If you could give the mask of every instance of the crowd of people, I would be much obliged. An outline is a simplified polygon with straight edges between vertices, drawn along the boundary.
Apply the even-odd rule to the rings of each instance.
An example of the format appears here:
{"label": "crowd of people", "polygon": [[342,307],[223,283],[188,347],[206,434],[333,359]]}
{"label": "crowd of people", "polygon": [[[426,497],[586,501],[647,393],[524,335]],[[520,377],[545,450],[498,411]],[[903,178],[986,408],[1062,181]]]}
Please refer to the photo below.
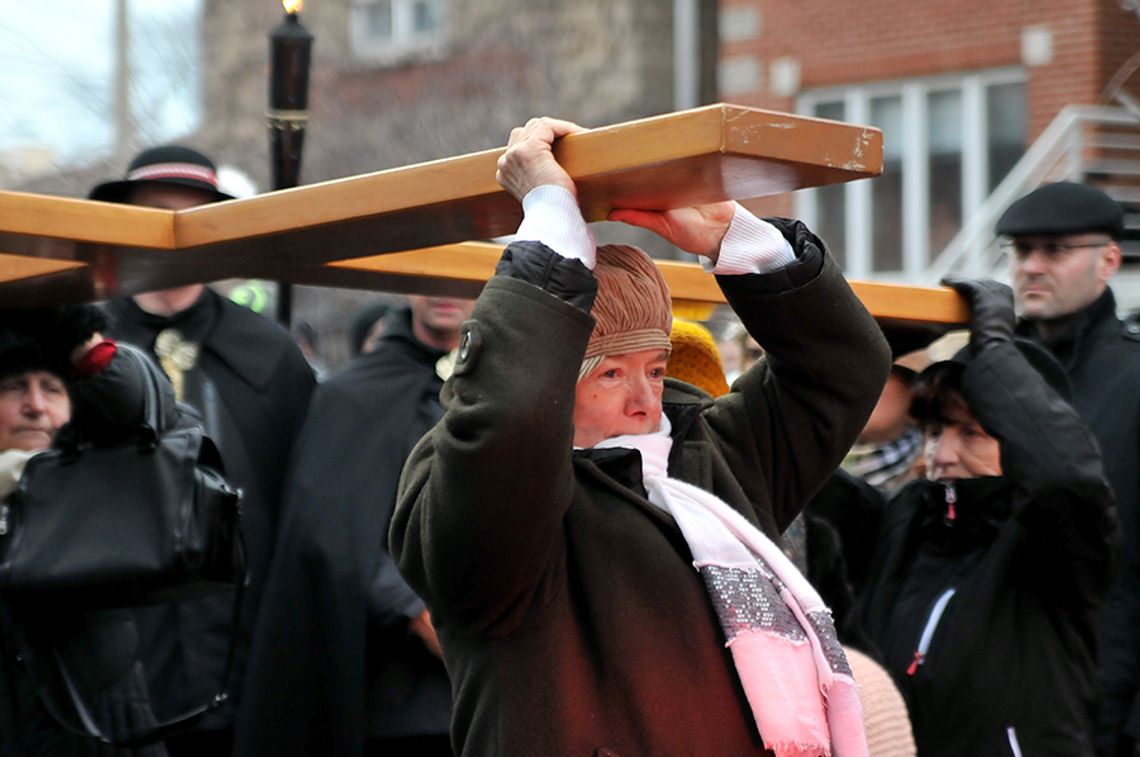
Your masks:
{"label": "crowd of people", "polygon": [[[241,494],[245,581],[195,597],[126,607],[63,607],[0,593],[0,754],[287,755],[1101,755],[1140,755],[1140,329],[1119,320],[1109,281],[1121,265],[1122,208],[1097,188],[1066,182],[1043,185],[1011,205],[995,228],[1009,252],[1012,287],[986,280],[946,279],[970,307],[969,329],[904,352],[865,311],[819,237],[797,220],[758,218],[733,201],[667,211],[614,208],[609,219],[645,228],[695,256],[721,287],[738,326],[718,334],[673,316],[667,284],[651,259],[636,247],[597,244],[551,146],[576,125],[542,117],[512,131],[496,179],[523,207],[523,221],[477,301],[415,295],[363,308],[350,326],[352,361],[319,380],[287,331],[197,283],[94,305],[0,313],[0,564],[36,454],[65,444],[110,445],[180,423],[199,424],[221,453],[220,473]],[[122,179],[94,187],[91,199],[178,210],[227,199],[208,157],[170,145],[140,152]],[[209,700],[221,684],[230,692],[174,729],[160,726]],[[99,502],[86,502],[76,516],[98,518]]]}

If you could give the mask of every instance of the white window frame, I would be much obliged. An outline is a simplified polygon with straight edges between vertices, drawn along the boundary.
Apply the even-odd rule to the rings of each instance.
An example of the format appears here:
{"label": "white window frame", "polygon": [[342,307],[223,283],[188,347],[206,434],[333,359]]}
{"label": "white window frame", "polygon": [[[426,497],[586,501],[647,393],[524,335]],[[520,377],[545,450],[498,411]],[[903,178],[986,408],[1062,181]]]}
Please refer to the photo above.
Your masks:
{"label": "white window frame", "polygon": [[441,58],[445,54],[448,24],[448,0],[429,0],[435,5],[439,20],[438,26],[429,33],[415,32],[414,27],[414,7],[416,0],[390,0],[392,8],[392,38],[386,41],[377,40],[367,35],[367,15],[369,7],[375,4],[376,0],[352,0],[349,11],[349,36],[354,57],[359,60],[380,65],[391,65],[413,60]]}
{"label": "white window frame", "polygon": [[[992,86],[1028,82],[1027,72],[1020,68],[1004,68],[924,78],[888,81],[812,90],[802,93],[797,102],[797,112],[810,116],[821,103],[844,102],[844,120],[851,123],[869,123],[871,99],[895,95],[902,99],[904,134],[884,134],[884,140],[901,140],[903,180],[902,207],[903,271],[873,271],[871,185],[869,180],[850,182],[845,187],[845,269],[849,276],[887,281],[910,282],[918,281],[938,250],[929,250],[927,107],[930,92],[957,90],[962,94],[962,216],[964,220],[977,210],[988,194],[989,157],[986,116],[986,89]],[[816,190],[796,192],[796,214],[810,226],[817,225]]]}

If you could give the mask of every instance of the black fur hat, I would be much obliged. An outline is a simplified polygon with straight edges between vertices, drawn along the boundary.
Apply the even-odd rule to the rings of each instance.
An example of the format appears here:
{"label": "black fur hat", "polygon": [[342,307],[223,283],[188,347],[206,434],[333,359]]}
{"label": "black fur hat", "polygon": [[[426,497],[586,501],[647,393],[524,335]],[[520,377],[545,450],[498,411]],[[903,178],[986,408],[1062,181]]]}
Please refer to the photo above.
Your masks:
{"label": "black fur hat", "polygon": [[101,310],[92,305],[69,305],[60,307],[22,310],[0,310],[0,378],[30,371],[48,371],[64,378],[70,377],[71,369],[70,353],[73,349],[87,341],[94,333],[103,331],[106,327],[106,320]]}

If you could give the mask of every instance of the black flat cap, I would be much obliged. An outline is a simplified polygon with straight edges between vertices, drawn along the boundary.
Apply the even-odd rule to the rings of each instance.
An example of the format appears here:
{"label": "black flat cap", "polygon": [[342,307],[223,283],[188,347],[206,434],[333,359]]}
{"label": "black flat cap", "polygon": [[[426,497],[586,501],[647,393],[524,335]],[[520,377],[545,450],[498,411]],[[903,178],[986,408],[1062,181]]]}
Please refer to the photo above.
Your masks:
{"label": "black flat cap", "polygon": [[1120,204],[1103,192],[1087,185],[1070,182],[1058,182],[1040,186],[1011,205],[997,222],[995,229],[996,234],[1009,236],[1042,234],[1053,235],[1095,232],[1103,232],[1118,240],[1123,234],[1123,210]]}

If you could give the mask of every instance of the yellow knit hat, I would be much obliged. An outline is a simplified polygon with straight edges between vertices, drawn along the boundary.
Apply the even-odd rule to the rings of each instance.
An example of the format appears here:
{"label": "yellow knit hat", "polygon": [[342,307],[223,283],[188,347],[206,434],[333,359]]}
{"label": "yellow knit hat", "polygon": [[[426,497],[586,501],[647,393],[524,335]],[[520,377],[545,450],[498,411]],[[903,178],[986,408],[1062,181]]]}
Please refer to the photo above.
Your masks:
{"label": "yellow knit hat", "polygon": [[718,349],[710,332],[702,325],[675,317],[673,321],[671,334],[672,350],[667,370],[667,375],[697,387],[714,397],[722,396],[729,390],[724,374]]}

